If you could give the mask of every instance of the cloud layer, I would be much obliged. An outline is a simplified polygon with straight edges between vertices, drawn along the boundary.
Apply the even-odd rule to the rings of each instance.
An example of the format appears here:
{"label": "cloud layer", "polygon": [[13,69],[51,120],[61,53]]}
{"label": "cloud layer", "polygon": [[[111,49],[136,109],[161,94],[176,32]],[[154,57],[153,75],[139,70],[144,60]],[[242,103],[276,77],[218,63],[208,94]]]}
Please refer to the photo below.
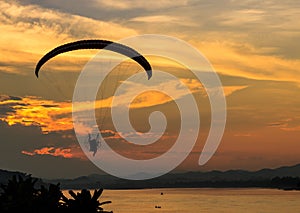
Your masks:
{"label": "cloud layer", "polygon": [[[0,124],[2,159],[0,167],[31,172],[36,175],[47,176],[68,176],[99,172],[86,158],[79,146],[73,131],[71,101],[77,77],[84,65],[95,55],[96,51],[82,51],[66,54],[56,58],[47,64],[41,77],[37,80],[34,75],[34,68],[37,62],[46,52],[59,45],[74,40],[92,38],[115,40],[139,34],[161,34],[173,36],[185,40],[202,53],[210,62],[220,76],[227,102],[228,116],[226,131],[220,147],[216,155],[203,169],[249,168],[254,169],[269,166],[298,163],[300,159],[298,142],[300,127],[299,96],[300,38],[299,15],[300,5],[299,1],[289,0],[280,2],[275,0],[266,1],[254,0],[241,1],[233,0],[212,1],[208,0],[156,1],[149,4],[149,1],[130,1],[78,0],[69,1],[53,0],[1,0],[0,5],[0,82]],[[135,136],[149,129],[148,116],[151,112],[161,109],[167,116],[169,123],[166,133],[159,142],[149,147],[136,147],[122,139],[109,123],[103,131],[112,147],[120,153],[138,159],[145,159],[158,156],[171,147],[180,125],[178,111],[170,97],[156,92],[142,93],[131,104],[133,123],[138,132],[123,133]],[[201,151],[210,126],[210,108],[206,93],[201,86],[201,82],[197,81],[187,72],[175,71],[173,66],[158,59],[149,57],[155,68],[171,71],[188,87],[198,101],[201,118],[201,132],[194,150],[181,167],[198,170],[197,157]],[[124,101],[132,93],[141,89],[143,85],[131,84],[119,97],[118,105],[124,105]],[[96,102],[97,109],[109,109],[114,94],[109,93]],[[186,93],[174,82],[165,82],[164,86],[177,92],[176,99],[184,100]],[[107,88],[119,86],[135,67],[126,65],[126,73],[110,79],[116,81]],[[44,165],[60,165],[57,171],[51,170]],[[100,72],[105,67],[98,67]]]}

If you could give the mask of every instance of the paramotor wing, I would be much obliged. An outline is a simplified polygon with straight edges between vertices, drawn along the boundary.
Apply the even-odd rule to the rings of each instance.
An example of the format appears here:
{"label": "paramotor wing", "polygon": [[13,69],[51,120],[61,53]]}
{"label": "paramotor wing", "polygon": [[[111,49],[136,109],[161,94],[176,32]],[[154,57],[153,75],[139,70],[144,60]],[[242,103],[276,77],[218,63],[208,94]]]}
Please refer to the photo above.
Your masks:
{"label": "paramotor wing", "polygon": [[143,56],[135,50],[125,45],[111,41],[105,40],[80,40],[78,41],[72,42],[61,45],[55,48],[43,56],[36,65],[35,74],[38,77],[40,69],[47,61],[56,56],[62,53],[82,49],[105,49],[116,52],[122,54],[131,58],[142,66],[145,70],[148,76],[148,79],[150,79],[152,75],[152,70],[151,66],[144,56]]}

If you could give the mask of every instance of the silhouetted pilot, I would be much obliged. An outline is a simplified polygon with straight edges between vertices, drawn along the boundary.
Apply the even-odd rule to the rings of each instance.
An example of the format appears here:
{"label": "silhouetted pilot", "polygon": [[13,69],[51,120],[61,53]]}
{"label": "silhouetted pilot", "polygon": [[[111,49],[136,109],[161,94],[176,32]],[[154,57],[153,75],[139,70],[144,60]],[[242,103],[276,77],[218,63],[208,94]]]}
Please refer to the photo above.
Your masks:
{"label": "silhouetted pilot", "polygon": [[90,134],[88,135],[88,139],[90,147],[90,150],[89,151],[93,152],[93,155],[94,157],[97,151],[99,145],[100,147],[99,137],[99,133],[98,133],[96,138],[94,139],[92,139]]}

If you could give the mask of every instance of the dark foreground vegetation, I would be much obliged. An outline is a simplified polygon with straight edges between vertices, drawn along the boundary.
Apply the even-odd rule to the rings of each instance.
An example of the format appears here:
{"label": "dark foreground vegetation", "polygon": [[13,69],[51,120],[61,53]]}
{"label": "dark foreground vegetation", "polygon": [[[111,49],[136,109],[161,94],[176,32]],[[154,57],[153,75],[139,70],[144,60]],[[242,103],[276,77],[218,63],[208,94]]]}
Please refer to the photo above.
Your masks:
{"label": "dark foreground vegetation", "polygon": [[[111,212],[103,209],[103,205],[111,203],[111,201],[100,202],[99,200],[104,188],[109,189],[126,189],[159,188],[221,188],[244,188],[248,187],[269,188],[284,190],[300,190],[300,165],[295,165],[297,166],[280,168],[275,170],[266,169],[255,172],[241,171],[225,171],[227,172],[213,171],[204,173],[198,172],[189,172],[180,174],[169,174],[153,179],[141,181],[126,180],[108,176],[98,175],[93,175],[67,180],[62,179],[49,181],[38,178],[34,178],[27,174],[16,172],[5,171],[0,169],[0,213],[20,212],[29,213],[41,213],[56,212],[61,213],[78,212],[93,213],[100,212],[104,213]],[[66,197],[61,190],[75,189],[80,191],[76,193],[72,190],[68,191],[69,195]],[[96,189],[92,191],[89,189]]]}
{"label": "dark foreground vegetation", "polygon": [[38,188],[36,184],[39,179],[31,177],[31,175],[27,175],[24,177],[15,175],[5,184],[1,184],[0,205],[0,212],[3,213],[19,212],[26,213],[71,213],[77,212],[92,213],[100,212],[104,213],[113,212],[111,211],[105,211],[102,207],[102,205],[111,203],[111,201],[100,202],[99,198],[103,192],[103,188],[97,189],[91,194],[90,190],[82,189],[81,192],[76,193],[72,190],[69,190],[69,194],[71,198],[67,198],[61,191],[59,184],[41,184]]}

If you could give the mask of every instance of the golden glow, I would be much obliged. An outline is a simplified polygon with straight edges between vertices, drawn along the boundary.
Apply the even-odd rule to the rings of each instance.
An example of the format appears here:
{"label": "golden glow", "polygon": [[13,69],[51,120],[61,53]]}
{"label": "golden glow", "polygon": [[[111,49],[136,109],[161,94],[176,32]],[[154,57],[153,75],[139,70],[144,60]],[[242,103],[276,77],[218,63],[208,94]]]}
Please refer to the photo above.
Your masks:
{"label": "golden glow", "polygon": [[[7,95],[14,95],[20,98],[13,98],[0,93],[0,120],[8,124],[40,127],[42,134],[60,131],[64,133],[73,129],[72,118],[72,103],[50,100],[34,97],[44,93],[36,93],[36,89],[47,90],[35,84],[33,90],[30,86],[36,63],[45,53],[57,46],[74,40],[95,38],[113,40],[123,39],[130,36],[146,33],[168,35],[187,41],[207,58],[221,78],[226,99],[228,113],[225,134],[217,154],[213,158],[207,166],[217,170],[222,164],[225,168],[244,167],[258,168],[265,162],[275,165],[299,162],[300,112],[299,92],[300,74],[299,40],[300,36],[299,19],[299,8],[295,7],[296,3],[291,1],[256,1],[255,6],[246,1],[191,1],[155,1],[151,4],[136,0],[132,4],[127,1],[112,1],[98,0],[93,3],[112,9],[110,15],[104,19],[93,11],[86,17],[69,13],[62,10],[46,9],[44,2],[33,5],[19,1],[3,0],[0,3],[0,71],[1,79],[0,90]],[[189,72],[182,72],[183,65],[166,58],[146,55],[155,70],[168,71],[182,81],[194,96],[206,96],[206,92],[199,81],[194,79]],[[80,69],[97,51],[85,50],[65,54],[48,63],[47,68],[61,73]],[[79,147],[59,148],[41,143],[39,148],[21,152],[29,156],[38,155],[49,155],[67,158],[85,158]],[[161,104],[167,109],[172,98],[155,90],[139,94],[129,106],[134,110]],[[113,97],[109,93],[104,100],[98,100],[94,103],[79,103],[77,110],[83,111],[107,108],[111,108]],[[201,115],[201,128],[209,128],[210,113],[206,103],[201,102],[199,106],[203,111]],[[119,97],[119,105],[124,105],[129,96],[140,89],[142,85],[130,85],[129,89]],[[169,127],[169,135],[163,139],[162,147],[176,136],[177,129]],[[168,84],[169,89],[176,91],[176,100],[187,94],[174,84]],[[115,146],[130,156],[131,150],[115,142]],[[122,140],[118,134],[107,132],[111,140]],[[171,123],[175,123],[176,114],[170,110]],[[81,132],[86,134],[90,129],[82,124]],[[129,77],[131,66],[125,65],[128,69],[124,76]],[[197,146],[195,152],[200,153],[203,143]],[[142,45],[155,49],[151,42]],[[67,4],[62,1],[55,1],[58,6]],[[174,54],[183,54],[179,48]],[[93,7],[101,11],[103,7]],[[169,46],[161,46],[167,51]],[[31,141],[30,137],[23,141]],[[145,127],[141,120],[140,126]],[[147,153],[152,157],[157,155]],[[115,72],[116,76],[122,72]]]}
{"label": "golden glow", "polygon": [[60,103],[48,100],[44,100],[38,99],[34,97],[26,97],[21,100],[8,100],[0,102],[0,105],[13,104],[12,106],[13,112],[8,112],[6,116],[4,116],[0,119],[6,122],[10,125],[13,125],[18,123],[27,126],[35,125],[40,126],[41,130],[45,133],[53,131],[60,131],[71,130],[73,127],[71,115],[71,103],[65,102],[60,102]]}
{"label": "golden glow", "polygon": [[130,108],[141,108],[155,106],[166,103],[173,100],[171,97],[165,94],[158,91],[146,91],[148,92],[144,92],[136,97],[130,105]]}
{"label": "golden glow", "polygon": [[[136,34],[135,30],[130,29],[115,23],[100,21],[76,15],[72,15],[31,5],[27,6],[20,5],[15,1],[0,1],[0,31],[5,33],[0,33],[0,51],[1,57],[0,62],[13,64],[22,66],[27,65],[33,66],[36,64],[31,62],[36,62],[47,52],[51,50],[55,47],[62,44],[73,41],[78,39],[77,35],[82,34],[89,35],[84,37],[91,37],[105,39],[116,39],[125,37]],[[90,58],[95,51],[81,51],[74,53],[66,53],[66,56],[56,59],[59,61],[63,59],[65,60],[69,60],[69,56],[80,58],[80,60],[85,60]],[[19,69],[15,66],[2,67],[2,71],[13,72],[23,74],[24,70]],[[75,26],[78,32],[72,35],[72,31]],[[13,47],[8,47],[7,44],[11,44],[13,40]],[[75,63],[73,58],[71,62]],[[75,69],[66,69],[70,71]],[[117,34],[110,32],[114,32],[117,31]],[[105,30],[101,30],[100,26]]]}
{"label": "golden glow", "polygon": [[223,88],[225,96],[228,96],[237,91],[247,88],[247,86],[224,86]]}
{"label": "golden glow", "polygon": [[265,80],[273,80],[277,81],[279,79],[283,81],[288,81],[300,83],[300,81],[298,77],[300,73],[298,68],[300,65],[300,59],[287,59],[279,56],[266,54],[265,50],[261,48],[257,48],[249,44],[245,43],[241,44],[230,41],[216,42],[203,42],[191,41],[206,56],[212,64],[215,70],[221,73],[232,76],[238,76],[252,79]]}

